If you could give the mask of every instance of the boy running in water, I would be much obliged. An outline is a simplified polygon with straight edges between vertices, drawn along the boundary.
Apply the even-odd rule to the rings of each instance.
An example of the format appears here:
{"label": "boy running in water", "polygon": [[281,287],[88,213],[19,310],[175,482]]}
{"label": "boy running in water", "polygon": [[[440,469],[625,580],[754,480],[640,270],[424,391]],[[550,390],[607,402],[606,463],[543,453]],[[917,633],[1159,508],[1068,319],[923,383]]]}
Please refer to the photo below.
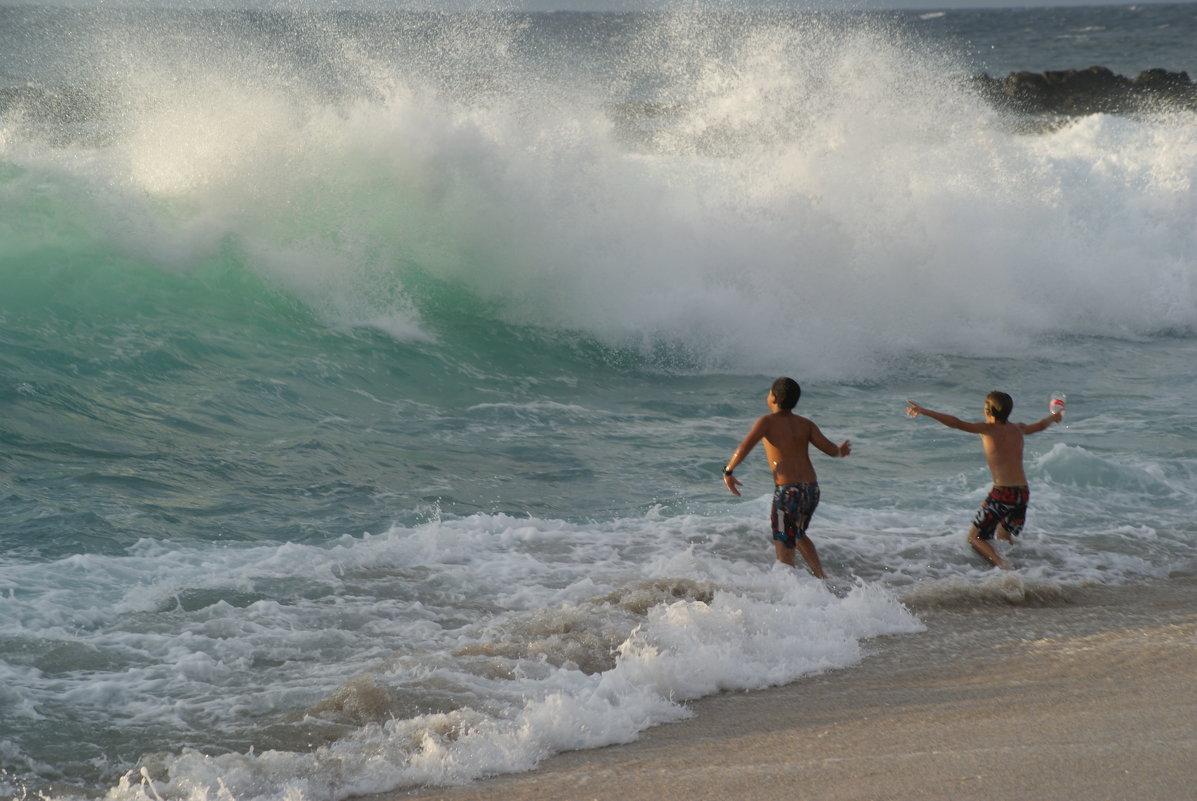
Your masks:
{"label": "boy running in water", "polygon": [[980,435],[994,486],[978,512],[968,533],[968,542],[977,552],[993,565],[1005,570],[1011,569],[1011,565],[999,555],[990,543],[999,527],[998,538],[1007,542],[1020,534],[1025,522],[1029,491],[1023,465],[1024,435],[1036,433],[1061,420],[1061,412],[1055,412],[1031,424],[1007,422],[1013,407],[1012,397],[1003,392],[994,391],[987,396],[984,409],[985,422],[967,422],[953,416],[931,410],[907,400],[907,413],[909,417],[927,416],[948,427]]}
{"label": "boy running in water", "polygon": [[795,564],[794,551],[798,550],[815,576],[822,580],[825,576],[815,547],[805,533],[820,497],[816,473],[807,450],[810,443],[831,457],[847,457],[851,451],[850,442],[846,440],[838,447],[826,438],[814,422],[791,412],[799,400],[801,389],[792,378],[781,377],[774,382],[766,402],[771,412],[758,419],[722,471],[725,485],[735,496],[741,496],[738,487],[742,484],[732,473],[759,441],[764,440],[766,454],[775,484],[771,523],[777,560],[791,566]]}

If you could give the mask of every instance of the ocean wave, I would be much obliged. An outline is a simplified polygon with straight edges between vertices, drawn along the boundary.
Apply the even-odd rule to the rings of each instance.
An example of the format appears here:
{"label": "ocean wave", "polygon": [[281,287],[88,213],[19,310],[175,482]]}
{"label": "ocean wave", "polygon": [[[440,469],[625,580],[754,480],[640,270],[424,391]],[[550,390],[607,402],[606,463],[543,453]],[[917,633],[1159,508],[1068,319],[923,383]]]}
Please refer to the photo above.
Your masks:
{"label": "ocean wave", "polygon": [[[332,68],[370,88],[330,102],[328,94],[228,52],[199,64],[160,62],[154,54],[133,55],[111,75],[112,91],[138,93],[103,148],[42,147],[10,125],[0,159],[12,166],[0,183],[7,253],[33,248],[47,260],[75,247],[105,253],[108,260],[192,273],[234,259],[246,276],[290,298],[335,330],[374,330],[415,346],[451,345],[456,323],[469,317],[660,368],[776,372],[802,342],[797,368],[811,377],[851,379],[876,377],[905,355],[944,352],[973,356],[1025,352],[1044,336],[1138,337],[1195,330],[1189,263],[1197,127],[1186,117],[1088,117],[1030,138],[1003,129],[994,110],[944,75],[951,65],[938,55],[913,55],[902,33],[874,25],[760,23],[719,33],[682,14],[628,32],[624,51],[598,86],[538,71],[518,46],[521,31],[501,21],[440,23],[430,35],[455,56],[434,69],[419,50],[387,59],[346,32],[303,27]],[[652,147],[631,147],[609,115],[613,88],[654,83],[652,97],[621,99],[663,111],[637,120]],[[501,86],[482,92],[447,91],[446,84],[485,66]],[[49,207],[60,224],[58,238],[31,244],[24,235]],[[977,303],[977,287],[1001,284],[1003,303]],[[464,40],[489,44],[469,59],[459,48]]]}
{"label": "ocean wave", "polygon": [[1069,584],[1057,580],[1024,576],[1012,571],[979,580],[958,576],[921,582],[900,594],[903,603],[915,611],[945,608],[1000,606],[1060,606],[1069,604]]}

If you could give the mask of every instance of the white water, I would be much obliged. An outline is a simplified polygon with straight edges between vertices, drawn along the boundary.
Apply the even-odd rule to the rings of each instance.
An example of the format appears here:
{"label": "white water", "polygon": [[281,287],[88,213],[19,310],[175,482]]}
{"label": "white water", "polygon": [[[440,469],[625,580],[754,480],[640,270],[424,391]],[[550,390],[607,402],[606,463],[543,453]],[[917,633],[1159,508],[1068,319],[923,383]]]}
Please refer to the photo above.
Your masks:
{"label": "white water", "polygon": [[[583,332],[611,345],[680,344],[704,365],[765,374],[787,365],[809,378],[868,378],[896,354],[949,352],[983,356],[1023,353],[1044,335],[1140,336],[1194,331],[1197,301],[1191,266],[1197,258],[1197,120],[1192,113],[1138,118],[1091,116],[1038,135],[1021,134],[963,87],[964,66],[913,47],[899,31],[818,23],[749,25],[722,31],[699,17],[666,17],[619,41],[600,75],[565,73],[522,60],[520,29],[496,21],[446,24],[416,51],[383,58],[312,25],[299,29],[332,60],[324,69],[359,90],[330,103],[307,76],[235,51],[235,35],[181,60],[152,47],[127,49],[105,64],[104,79],[131,104],[111,146],[87,153],[29,151],[17,124],[6,138],[8,158],[56,171],[90,200],[95,224],[137,257],[184,268],[232,245],[260,276],[302,299],[330,322],[379,327],[406,341],[434,341],[438,323],[423,319],[395,265],[410,265],[490,302],[507,323]],[[626,120],[613,109],[650,100],[674,111]]]}

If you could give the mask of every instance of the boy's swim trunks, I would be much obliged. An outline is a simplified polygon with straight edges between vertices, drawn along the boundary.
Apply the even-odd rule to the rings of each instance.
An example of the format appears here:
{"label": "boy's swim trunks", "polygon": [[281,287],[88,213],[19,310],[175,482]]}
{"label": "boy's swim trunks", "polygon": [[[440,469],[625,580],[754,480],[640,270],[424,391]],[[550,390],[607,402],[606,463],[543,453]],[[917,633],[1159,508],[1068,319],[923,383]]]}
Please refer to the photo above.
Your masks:
{"label": "boy's swim trunks", "polygon": [[820,490],[817,482],[776,485],[770,519],[774,539],[790,548],[796,547],[797,540],[804,537],[820,497]]}
{"label": "boy's swim trunks", "polygon": [[992,539],[997,525],[1001,523],[1012,536],[1019,536],[1024,526],[1029,495],[1029,488],[1025,486],[994,486],[977,513],[973,523],[978,530],[980,539],[985,540]]}

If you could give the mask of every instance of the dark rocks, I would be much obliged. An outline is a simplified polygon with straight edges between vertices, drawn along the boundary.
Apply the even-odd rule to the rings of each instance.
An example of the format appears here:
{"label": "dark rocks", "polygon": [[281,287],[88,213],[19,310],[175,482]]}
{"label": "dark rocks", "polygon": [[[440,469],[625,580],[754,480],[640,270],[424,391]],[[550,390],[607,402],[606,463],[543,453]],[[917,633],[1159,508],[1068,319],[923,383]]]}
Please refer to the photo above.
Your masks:
{"label": "dark rocks", "polygon": [[1099,113],[1130,113],[1175,110],[1197,110],[1197,87],[1186,72],[1172,72],[1162,69],[1147,70],[1132,79],[1119,75],[1104,67],[1096,66],[1083,70],[1009,73],[1005,78],[992,78],[985,74],[972,77],[972,83],[982,95],[1002,109],[1031,114],[1084,115]]}

